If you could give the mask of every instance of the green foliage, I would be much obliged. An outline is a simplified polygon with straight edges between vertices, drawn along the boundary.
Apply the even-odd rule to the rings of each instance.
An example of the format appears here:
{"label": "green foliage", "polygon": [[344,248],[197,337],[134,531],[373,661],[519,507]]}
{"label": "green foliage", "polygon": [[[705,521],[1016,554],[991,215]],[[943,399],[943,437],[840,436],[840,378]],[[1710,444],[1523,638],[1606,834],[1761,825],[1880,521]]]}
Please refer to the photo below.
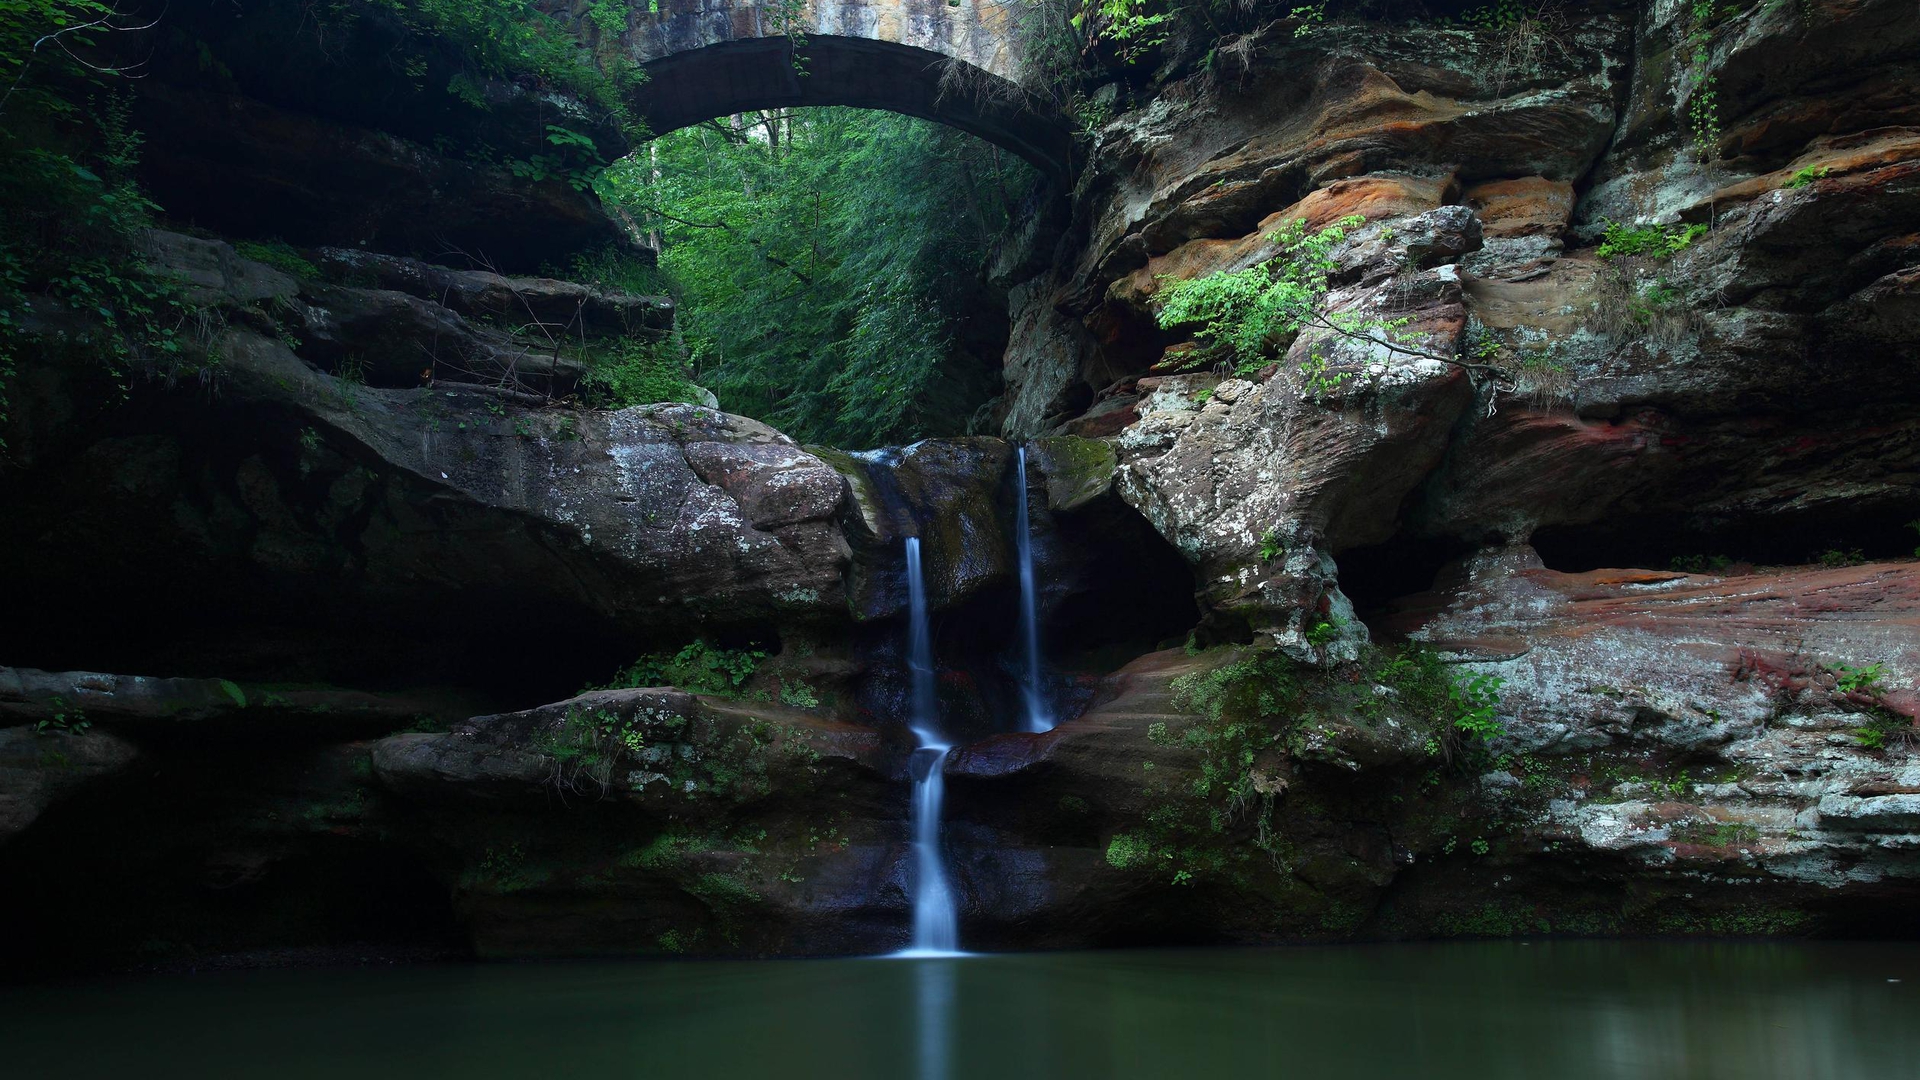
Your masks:
{"label": "green foliage", "polygon": [[1816,561],[1822,566],[1828,568],[1840,568],[1861,565],[1868,561],[1861,549],[1828,549],[1818,554]]}
{"label": "green foliage", "polygon": [[577,255],[566,272],[554,274],[598,289],[635,295],[658,295],[670,292],[670,284],[656,265],[641,259],[618,247],[610,246],[602,249]]}
{"label": "green foliage", "polygon": [[680,300],[679,320],[698,381],[715,391],[724,408],[766,421],[806,442],[868,447],[964,430],[971,415],[992,393],[991,365],[966,356],[968,313],[985,301],[980,267],[1032,178],[1023,163],[951,129],[896,115],[830,108],[744,115],[672,133],[609,169],[599,185],[602,196],[660,239],[662,272]]}
{"label": "green foliage", "polygon": [[1826,166],[1808,166],[1796,171],[1781,187],[1788,189],[1795,189],[1808,186],[1817,180],[1825,178],[1830,173],[1830,168]]}
{"label": "green foliage", "polygon": [[1240,271],[1219,271],[1184,281],[1170,281],[1159,297],[1158,324],[1164,329],[1194,325],[1208,347],[1201,351],[1210,355],[1222,352],[1237,360],[1240,372],[1249,372],[1264,364],[1277,345],[1308,325],[1324,318],[1319,309],[1329,288],[1328,278],[1335,266],[1332,253],[1350,231],[1365,221],[1356,215],[1309,235],[1304,220],[1294,221],[1267,238],[1281,249],[1278,256]]}
{"label": "green foliage", "polygon": [[[1497,714],[1503,677],[1452,669],[1437,652],[1423,645],[1410,644],[1394,652],[1373,649],[1363,660],[1365,680],[1394,690],[1392,698],[1414,718],[1435,725],[1438,729],[1427,745],[1430,755],[1450,757],[1465,768],[1478,768],[1492,764],[1486,745],[1506,731]],[[1362,699],[1355,711],[1364,718],[1375,718],[1390,706],[1378,699]]]}
{"label": "green foliage", "polygon": [[1323,0],[1319,3],[1295,6],[1289,12],[1288,17],[1296,22],[1293,34],[1296,39],[1310,38],[1325,27],[1328,3]]}
{"label": "green foliage", "polygon": [[1467,26],[1477,30],[1490,31],[1509,31],[1533,17],[1533,12],[1520,0],[1496,0],[1465,11],[1460,20]]}
{"label": "green foliage", "polygon": [[1118,869],[1133,869],[1151,864],[1155,858],[1154,845],[1148,840],[1133,833],[1118,833],[1111,839],[1106,852],[1107,863]]}
{"label": "green foliage", "polygon": [[[1693,93],[1689,99],[1687,114],[1696,146],[1703,158],[1717,155],[1722,128],[1719,116],[1718,83],[1717,74],[1705,73],[1695,77]],[[1697,60],[1704,61],[1706,55],[1702,52],[1695,55]]]}
{"label": "green foliage", "polygon": [[551,763],[550,783],[559,791],[574,793],[594,791],[603,796],[611,789],[614,768],[624,755],[638,755],[646,747],[641,718],[636,714],[622,715],[609,709],[587,710],[570,707],[562,723],[534,739],[533,748],[548,757]]}
{"label": "green foliage", "polygon": [[779,697],[781,703],[794,708],[811,709],[819,707],[820,701],[814,688],[802,679],[782,679]]}
{"label": "green foliage", "polygon": [[1487,674],[1467,673],[1456,677],[1451,686],[1450,698],[1454,708],[1452,726],[1471,739],[1485,744],[1504,734],[1506,730],[1496,714],[1500,699],[1499,692],[1505,681],[1502,677]]}
{"label": "green foliage", "polygon": [[8,393],[35,322],[62,323],[60,311],[82,315],[85,324],[39,340],[32,348],[42,355],[50,344],[68,345],[96,364],[124,391],[137,369],[172,376],[184,367],[205,372],[205,357],[192,357],[181,332],[190,315],[178,282],[149,268],[145,237],[157,209],[134,180],[142,139],[129,123],[130,101],[107,88],[114,75],[92,53],[102,40],[134,24],[108,4],[84,0],[0,0],[0,207],[0,388],[0,428],[9,419]]}
{"label": "green foliage", "polygon": [[1724,555],[1692,555],[1675,557],[1670,564],[1671,569],[1680,572],[1698,574],[1721,573],[1734,566],[1734,560]]}
{"label": "green foliage", "polygon": [[[1677,51],[1685,60],[1679,76],[1688,97],[1686,119],[1701,160],[1708,160],[1718,156],[1718,145],[1723,134],[1718,93],[1718,74],[1713,67],[1712,46],[1718,29],[1728,21],[1757,8],[1763,10],[1782,8],[1792,0],[1689,0],[1682,17],[1674,23],[1679,42]],[[1803,21],[1813,16],[1813,4],[1800,0],[1798,10]]]}
{"label": "green foliage", "polygon": [[[1448,666],[1434,649],[1418,644],[1411,644],[1396,650],[1373,649],[1363,659],[1365,681],[1387,687],[1394,692],[1393,698],[1413,716],[1437,724],[1445,724],[1450,718],[1450,709],[1454,695],[1454,677]],[[1378,714],[1384,707],[1379,698],[1364,698],[1358,709],[1361,716],[1370,718]]]}
{"label": "green foliage", "polygon": [[1654,225],[1631,226],[1609,220],[1603,239],[1595,253],[1603,259],[1638,257],[1665,259],[1684,250],[1709,231],[1709,226],[1703,223],[1664,226]]}
{"label": "green foliage", "polygon": [[[1907,527],[1914,530],[1920,534],[1920,520],[1916,520],[1911,522],[1907,523]],[[1914,553],[1915,557],[1920,557],[1920,546],[1916,546]]]}
{"label": "green foliage", "polygon": [[241,241],[234,244],[235,252],[243,258],[267,264],[301,279],[308,280],[317,279],[320,275],[318,268],[300,254],[298,250],[281,240],[276,239],[263,242]]}
{"label": "green foliage", "polygon": [[1156,10],[1155,0],[1093,0],[1090,6],[1074,17],[1076,27],[1094,27],[1088,44],[1110,43],[1123,64],[1132,64],[1168,40],[1174,28],[1177,9],[1167,8]]}
{"label": "green foliage", "polygon": [[588,10],[589,17],[604,34],[617,35],[626,31],[626,14],[627,4],[622,0],[596,0]]}
{"label": "green foliage", "polygon": [[[1251,375],[1287,348],[1299,332],[1319,332],[1398,352],[1419,353],[1400,344],[1407,338],[1394,332],[1406,325],[1407,319],[1386,320],[1324,310],[1330,275],[1337,265],[1333,252],[1365,218],[1353,215],[1310,235],[1303,220],[1295,220],[1268,238],[1281,249],[1274,258],[1240,271],[1222,271],[1168,284],[1159,297],[1158,324],[1164,329],[1194,327],[1202,343],[1189,357],[1190,367],[1225,359],[1233,361],[1236,374]],[[1338,370],[1315,348],[1298,368],[1303,392],[1311,401],[1324,401],[1356,375]]]}
{"label": "green foliage", "polygon": [[1882,706],[1877,706],[1866,710],[1866,718],[1854,731],[1856,740],[1862,748],[1875,751],[1887,749],[1890,744],[1911,745],[1920,740],[1920,729],[1916,729],[1912,722]]}
{"label": "green foliage", "polygon": [[1336,393],[1341,387],[1354,378],[1354,373],[1333,370],[1330,361],[1316,349],[1299,367],[1304,393],[1312,401],[1323,402]]}
{"label": "green foliage", "polygon": [[1176,678],[1170,685],[1175,709],[1204,715],[1209,722],[1219,722],[1232,708],[1242,715],[1275,716],[1297,697],[1301,689],[1298,676],[1291,662],[1276,653],[1262,652],[1204,671]]}
{"label": "green foliage", "polygon": [[1864,666],[1835,665],[1830,669],[1836,677],[1835,691],[1844,694],[1860,693],[1876,696],[1879,692],[1879,684],[1884,678],[1884,664],[1878,662]]}
{"label": "green foliage", "polygon": [[[632,111],[627,99],[646,79],[645,70],[610,42],[595,55],[583,51],[566,19],[567,7],[551,13],[535,0],[335,0],[319,13],[337,23],[351,22],[362,4],[385,9],[395,15],[423,44],[439,38],[451,42],[465,66],[448,89],[471,106],[484,103],[477,89],[478,79],[532,80],[572,94],[609,116],[632,142],[647,136],[644,122]],[[590,15],[603,30],[620,16],[618,4],[603,2]],[[425,71],[425,64],[416,58],[412,70]]]}
{"label": "green foliage", "polygon": [[692,692],[725,697],[737,696],[741,688],[753,675],[767,653],[757,649],[732,649],[717,647],[702,639],[697,639],[675,652],[658,652],[644,655],[622,670],[606,685],[589,689],[625,689],[672,686]]}
{"label": "green foliage", "polygon": [[92,727],[81,708],[68,706],[62,697],[54,696],[49,703],[53,711],[51,715],[36,722],[33,729],[36,736],[60,734],[65,735],[83,735]]}
{"label": "green foliage", "polygon": [[1317,647],[1327,645],[1337,638],[1340,627],[1338,621],[1318,621],[1306,631],[1304,637],[1308,644]]}
{"label": "green foliage", "polygon": [[1262,535],[1258,555],[1262,562],[1271,562],[1285,554],[1286,549],[1284,544],[1275,528],[1270,528]]}
{"label": "green foliage", "polygon": [[222,691],[234,704],[238,708],[246,708],[248,704],[248,698],[243,688],[231,680],[221,679],[219,685]]}
{"label": "green foliage", "polygon": [[1682,302],[1684,293],[1666,277],[1658,277],[1634,287],[1627,300],[1626,309],[1627,318],[1633,325],[1645,329],[1652,327],[1658,319],[1673,312]]}
{"label": "green foliage", "polygon": [[595,406],[616,408],[665,402],[700,403],[698,388],[689,377],[684,363],[671,342],[653,342],[627,337],[593,359],[581,381],[582,395]]}

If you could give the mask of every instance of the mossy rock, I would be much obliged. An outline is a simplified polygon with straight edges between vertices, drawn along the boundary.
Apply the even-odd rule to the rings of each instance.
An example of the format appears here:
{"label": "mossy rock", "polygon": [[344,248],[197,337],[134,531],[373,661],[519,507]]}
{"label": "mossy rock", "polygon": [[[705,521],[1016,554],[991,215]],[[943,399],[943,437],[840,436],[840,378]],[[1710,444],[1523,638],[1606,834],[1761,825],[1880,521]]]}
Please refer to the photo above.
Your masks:
{"label": "mossy rock", "polygon": [[1031,453],[1045,478],[1048,507],[1055,512],[1071,512],[1090,503],[1111,491],[1118,469],[1117,453],[1108,442],[1071,436],[1055,436],[1038,439],[1028,444]]}

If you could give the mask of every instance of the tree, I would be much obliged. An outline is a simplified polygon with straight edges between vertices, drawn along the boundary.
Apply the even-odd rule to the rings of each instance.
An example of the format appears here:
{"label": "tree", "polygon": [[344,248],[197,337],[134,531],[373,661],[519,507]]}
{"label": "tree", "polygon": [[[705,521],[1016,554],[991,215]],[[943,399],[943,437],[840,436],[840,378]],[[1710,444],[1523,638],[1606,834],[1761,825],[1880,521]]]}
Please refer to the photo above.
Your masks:
{"label": "tree", "polygon": [[852,109],[823,108],[747,114],[672,133],[607,170],[601,193],[661,239],[663,270],[681,303],[679,317],[700,381],[718,393],[725,408],[765,420],[804,440],[865,447],[963,430],[970,414],[993,393],[992,357],[965,358],[970,320],[981,305],[998,303],[981,282],[984,259],[1010,219],[1013,202],[1033,181],[1027,167],[983,143],[925,121]]}

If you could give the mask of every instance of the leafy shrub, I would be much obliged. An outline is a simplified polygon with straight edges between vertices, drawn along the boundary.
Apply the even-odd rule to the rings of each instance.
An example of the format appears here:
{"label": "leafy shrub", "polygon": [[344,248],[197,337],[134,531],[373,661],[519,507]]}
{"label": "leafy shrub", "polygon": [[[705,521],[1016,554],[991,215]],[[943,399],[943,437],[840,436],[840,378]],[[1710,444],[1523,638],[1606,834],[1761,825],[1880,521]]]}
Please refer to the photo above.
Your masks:
{"label": "leafy shrub", "polygon": [[1195,324],[1207,347],[1198,354],[1204,359],[1221,352],[1238,361],[1238,370],[1244,374],[1264,364],[1277,345],[1309,325],[1324,325],[1330,318],[1319,311],[1329,287],[1328,278],[1336,264],[1331,253],[1350,230],[1364,223],[1363,217],[1351,216],[1310,235],[1303,220],[1294,221],[1267,238],[1281,249],[1278,256],[1240,271],[1220,271],[1169,284],[1161,293],[1157,323],[1164,329]]}
{"label": "leafy shrub", "polygon": [[1082,14],[1074,16],[1076,26],[1092,25],[1092,32],[1089,36],[1089,47],[1102,41],[1110,42],[1122,63],[1131,64],[1167,41],[1172,33],[1177,11],[1171,8],[1155,10],[1151,7],[1152,0],[1095,0],[1087,5],[1095,17],[1087,20],[1084,8]]}
{"label": "leafy shrub", "polygon": [[319,270],[293,247],[283,241],[277,239],[264,242],[242,241],[234,244],[235,252],[243,258],[267,264],[300,279],[314,279],[320,276]]}
{"label": "leafy shrub", "polygon": [[1271,527],[1262,535],[1258,555],[1262,562],[1271,562],[1285,554],[1285,546],[1278,533],[1277,529]]}
{"label": "leafy shrub", "polygon": [[675,652],[657,652],[644,655],[622,670],[606,685],[589,689],[626,689],[671,686],[692,692],[727,697],[736,696],[768,654],[759,649],[732,649],[716,647],[703,639],[697,639]]}
{"label": "leafy shrub", "polygon": [[1603,259],[1641,257],[1664,259],[1683,251],[1711,229],[1704,223],[1662,226],[1653,224],[1634,226],[1609,221],[1596,254]]}
{"label": "leafy shrub", "polygon": [[561,724],[534,740],[534,749],[550,758],[551,765],[550,782],[557,790],[581,794],[594,789],[603,797],[611,787],[613,771],[623,755],[637,756],[646,748],[642,722],[636,714],[622,715],[607,709],[593,710],[569,709]]}
{"label": "leafy shrub", "polygon": [[1920,741],[1920,734],[1909,720],[1883,707],[1874,707],[1867,711],[1865,721],[1855,729],[1855,739],[1862,748],[1875,751],[1886,749],[1892,744],[1912,745],[1916,741]]}
{"label": "leafy shrub", "polygon": [[123,392],[137,370],[172,376],[185,367],[206,373],[206,357],[189,349],[184,331],[192,315],[179,282],[149,266],[146,237],[157,209],[135,180],[142,139],[129,123],[130,99],[104,89],[104,67],[84,59],[101,38],[134,24],[108,4],[89,0],[15,0],[0,3],[0,208],[0,367],[0,427],[8,421],[8,387],[28,350],[43,354],[49,341],[29,341],[26,328],[37,308],[63,309],[90,318],[89,326],[61,339],[100,367]]}
{"label": "leafy shrub", "polygon": [[[1395,698],[1411,713],[1442,729],[1430,745],[1430,752],[1451,757],[1463,750],[1467,751],[1467,766],[1485,764],[1486,745],[1506,732],[1496,713],[1505,680],[1499,676],[1454,670],[1432,648],[1418,644],[1410,644],[1394,652],[1373,649],[1365,659],[1367,680],[1393,689]],[[1365,699],[1356,710],[1364,717],[1377,715],[1385,706],[1376,699]]]}
{"label": "leafy shrub", "polygon": [[604,291],[640,295],[661,295],[672,291],[669,284],[657,266],[615,246],[610,245],[601,249],[576,255],[567,274],[554,273]]}
{"label": "leafy shrub", "polygon": [[1505,31],[1515,28],[1532,16],[1531,10],[1520,0],[1496,0],[1465,11],[1461,17],[1463,23],[1477,30],[1492,31]]}
{"label": "leafy shrub", "polygon": [[628,337],[592,361],[581,381],[583,396],[593,404],[613,408],[668,402],[699,403],[700,395],[677,351],[669,342],[650,342]]}
{"label": "leafy shrub", "polygon": [[1808,186],[1817,180],[1825,178],[1831,170],[1826,166],[1808,166],[1796,171],[1781,187],[1788,189],[1795,189]]}
{"label": "leafy shrub", "polygon": [[1301,686],[1292,663],[1279,654],[1263,652],[1218,667],[1177,678],[1171,682],[1172,702],[1176,709],[1202,715],[1212,722],[1220,721],[1230,709],[1241,715],[1266,716],[1277,715],[1298,696]]}
{"label": "leafy shrub", "polygon": [[1702,574],[1723,572],[1734,566],[1734,560],[1724,555],[1692,555],[1675,557],[1670,563],[1670,569],[1685,573]]}
{"label": "leafy shrub", "polygon": [[730,411],[764,420],[802,441],[849,447],[875,446],[964,431],[980,405],[999,390],[990,368],[964,356],[980,344],[972,311],[983,301],[980,268],[1035,178],[1022,161],[959,132],[913,118],[853,109],[817,108],[751,114],[672,133],[609,168],[598,188],[605,202],[660,243],[660,272],[679,299],[678,324],[698,377]]}
{"label": "leafy shrub", "polygon": [[[453,41],[468,67],[459,76],[470,89],[481,78],[536,81],[571,93],[612,117],[630,141],[640,142],[648,135],[645,125],[628,104],[629,95],[646,81],[646,70],[616,49],[604,49],[596,56],[583,51],[564,13],[550,13],[534,0],[364,0],[396,15],[422,45],[437,38]],[[337,25],[348,23],[358,16],[355,3],[319,5],[321,16]],[[478,96],[448,87],[457,96],[475,105]],[[416,58],[403,58],[425,69]]]}
{"label": "leafy shrub", "polygon": [[1828,549],[1818,554],[1816,561],[1822,566],[1828,568],[1841,568],[1865,564],[1867,560],[1861,549]]}
{"label": "leafy shrub", "polygon": [[780,702],[793,708],[811,709],[819,707],[820,701],[815,690],[805,680],[794,679],[781,681]]}
{"label": "leafy shrub", "polygon": [[1878,693],[1878,686],[1884,676],[1884,664],[1878,662],[1869,665],[1859,666],[1836,665],[1830,669],[1836,676],[1835,691],[1843,694],[1862,693],[1873,695]]}
{"label": "leafy shrub", "polygon": [[35,735],[50,735],[54,734],[83,735],[92,727],[91,721],[86,718],[83,709],[68,707],[63,698],[56,696],[49,702],[54,711],[48,717],[37,721],[33,728]]}
{"label": "leafy shrub", "polygon": [[1502,677],[1486,674],[1468,673],[1456,677],[1452,684],[1450,697],[1454,707],[1452,726],[1461,733],[1483,745],[1504,734],[1504,726],[1495,714],[1500,701],[1500,691],[1505,681]]}

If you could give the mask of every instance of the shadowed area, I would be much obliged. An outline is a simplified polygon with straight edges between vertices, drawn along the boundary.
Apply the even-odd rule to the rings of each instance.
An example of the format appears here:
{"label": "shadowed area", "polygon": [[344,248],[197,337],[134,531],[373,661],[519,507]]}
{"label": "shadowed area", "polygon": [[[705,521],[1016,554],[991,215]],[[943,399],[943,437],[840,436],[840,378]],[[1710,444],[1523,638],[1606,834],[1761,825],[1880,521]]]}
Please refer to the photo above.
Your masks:
{"label": "shadowed area", "polygon": [[655,132],[664,133],[714,118],[756,110],[806,106],[837,105],[886,110],[946,124],[1009,150],[1056,180],[1064,178],[1070,168],[1072,143],[1067,122],[1048,104],[1031,96],[1006,79],[940,53],[909,45],[857,37],[809,36],[798,43],[786,37],[749,37],[673,53],[646,64],[650,80],[635,93],[635,104]]}

